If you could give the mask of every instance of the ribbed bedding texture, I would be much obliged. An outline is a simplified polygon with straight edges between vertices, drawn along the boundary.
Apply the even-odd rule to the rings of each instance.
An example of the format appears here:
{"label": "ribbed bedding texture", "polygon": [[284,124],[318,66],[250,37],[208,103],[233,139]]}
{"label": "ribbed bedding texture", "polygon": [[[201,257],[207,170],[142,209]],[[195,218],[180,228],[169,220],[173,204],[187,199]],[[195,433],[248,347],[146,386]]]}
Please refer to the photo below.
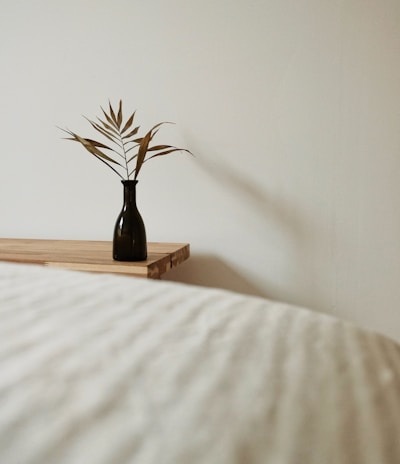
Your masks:
{"label": "ribbed bedding texture", "polygon": [[160,281],[58,270],[32,265],[0,263],[0,464],[262,464],[400,464],[400,346],[394,341],[323,314],[281,303],[221,290]]}

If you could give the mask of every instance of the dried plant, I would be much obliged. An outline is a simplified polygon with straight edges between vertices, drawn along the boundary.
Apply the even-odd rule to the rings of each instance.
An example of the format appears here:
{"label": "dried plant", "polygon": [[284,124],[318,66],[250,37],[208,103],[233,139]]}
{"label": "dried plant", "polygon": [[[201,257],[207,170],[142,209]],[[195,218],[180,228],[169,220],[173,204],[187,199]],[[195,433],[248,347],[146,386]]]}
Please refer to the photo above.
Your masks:
{"label": "dried plant", "polygon": [[114,111],[110,101],[108,113],[101,107],[104,119],[97,117],[98,122],[89,119],[85,117],[94,129],[102,135],[106,140],[107,144],[94,140],[88,138],[84,138],[67,129],[60,129],[71,135],[65,139],[78,142],[90,153],[105,164],[117,174],[123,180],[136,179],[144,163],[149,160],[156,157],[182,151],[192,154],[189,150],[175,147],[170,145],[151,145],[152,140],[163,124],[167,124],[170,122],[162,122],[157,124],[153,127],[142,137],[138,137],[140,126],[134,126],[136,110],[124,123],[122,104],[122,99],[119,103],[118,111]]}

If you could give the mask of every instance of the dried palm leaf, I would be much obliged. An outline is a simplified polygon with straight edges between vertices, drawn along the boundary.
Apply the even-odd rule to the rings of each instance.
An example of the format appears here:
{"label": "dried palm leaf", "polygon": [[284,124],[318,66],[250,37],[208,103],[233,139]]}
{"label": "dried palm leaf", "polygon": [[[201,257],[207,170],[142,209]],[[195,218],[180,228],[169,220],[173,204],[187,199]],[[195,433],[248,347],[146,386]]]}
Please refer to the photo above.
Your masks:
{"label": "dried palm leaf", "polygon": [[[136,180],[144,162],[158,156],[163,156],[175,152],[181,151],[191,154],[189,150],[163,144],[149,146],[163,124],[167,124],[169,122],[162,122],[155,125],[142,137],[133,138],[139,133],[140,126],[132,127],[133,123],[135,119],[136,111],[124,122],[122,99],[120,101],[116,112],[109,100],[108,111],[100,107],[104,116],[105,120],[97,117],[98,122],[85,118],[95,130],[113,144],[108,145],[92,139],[82,137],[73,132],[68,129],[60,129],[71,135],[65,139],[78,142],[89,152],[115,172],[120,178],[129,180],[131,176]],[[129,164],[136,160],[134,168],[131,168]],[[133,150],[137,150],[132,156],[127,154]],[[119,162],[115,160],[115,155],[122,160]],[[109,154],[104,153],[102,150],[109,150]]]}

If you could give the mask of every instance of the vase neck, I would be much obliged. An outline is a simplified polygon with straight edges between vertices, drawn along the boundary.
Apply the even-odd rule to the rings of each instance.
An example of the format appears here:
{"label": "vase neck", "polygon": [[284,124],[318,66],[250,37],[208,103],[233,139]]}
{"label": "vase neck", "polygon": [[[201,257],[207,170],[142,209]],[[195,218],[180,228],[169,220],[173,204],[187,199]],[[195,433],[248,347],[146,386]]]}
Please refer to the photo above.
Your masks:
{"label": "vase neck", "polygon": [[126,203],[135,204],[136,202],[136,185],[138,181],[136,180],[123,180],[122,183],[124,187],[124,202]]}

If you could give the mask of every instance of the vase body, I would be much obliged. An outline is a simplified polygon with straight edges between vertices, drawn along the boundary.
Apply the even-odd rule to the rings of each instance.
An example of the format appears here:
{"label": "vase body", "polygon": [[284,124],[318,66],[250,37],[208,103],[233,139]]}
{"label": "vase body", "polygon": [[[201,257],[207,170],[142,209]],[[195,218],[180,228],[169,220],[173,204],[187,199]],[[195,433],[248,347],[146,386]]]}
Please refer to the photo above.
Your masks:
{"label": "vase body", "polygon": [[136,201],[136,180],[122,180],[124,190],[123,193],[123,206],[115,224],[113,240],[113,259],[119,261],[141,261],[147,259],[147,247],[145,227],[141,216],[137,208]]}

